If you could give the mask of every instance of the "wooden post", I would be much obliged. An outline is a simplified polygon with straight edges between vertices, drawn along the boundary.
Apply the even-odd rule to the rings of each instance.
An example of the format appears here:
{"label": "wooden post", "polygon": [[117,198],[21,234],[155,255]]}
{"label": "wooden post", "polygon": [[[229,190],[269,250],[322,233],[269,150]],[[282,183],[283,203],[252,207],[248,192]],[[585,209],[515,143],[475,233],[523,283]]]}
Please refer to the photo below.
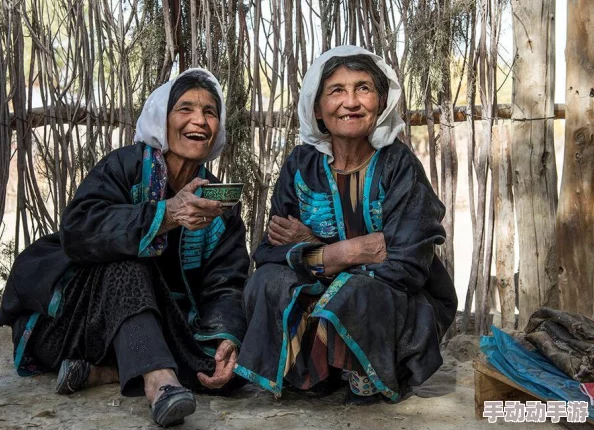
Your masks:
{"label": "wooden post", "polygon": [[594,74],[594,9],[590,0],[569,0],[567,9],[566,82],[566,104],[565,147],[562,180],[557,221],[557,245],[559,260],[559,284],[562,309],[580,313],[590,317],[594,317]]}
{"label": "wooden post", "polygon": [[501,328],[513,330],[515,323],[515,311],[514,258],[515,253],[514,246],[515,233],[510,146],[509,127],[500,125],[493,128],[493,150],[492,155],[493,163],[492,167],[495,203],[495,210],[496,248],[495,252],[496,268],[496,282],[501,304]]}
{"label": "wooden post", "polygon": [[199,67],[198,54],[198,38],[197,11],[197,0],[190,0],[190,17],[191,39],[191,67]]}
{"label": "wooden post", "polygon": [[543,0],[537,3],[518,0],[512,0],[512,9],[515,58],[513,68],[512,103],[512,158],[514,187],[517,215],[519,246],[519,331],[524,329],[531,314],[544,305],[558,307],[557,270],[555,247],[555,214],[557,203],[557,180],[555,160],[553,128],[554,120],[554,22],[555,0]]}
{"label": "wooden post", "polygon": [[[449,68],[445,68],[442,74],[441,87],[439,96],[441,109],[443,117],[440,123],[441,165],[441,199],[445,206],[446,212],[442,224],[446,232],[445,244],[441,248],[441,259],[451,278],[455,280],[454,257],[454,244],[455,206],[456,199],[458,163],[455,141],[453,106],[451,90],[451,76]],[[441,10],[445,34],[450,34],[451,24],[448,20],[451,16],[451,5],[449,1],[440,0]],[[442,46],[441,54],[445,60],[443,64],[450,64],[451,55],[451,43],[447,43]]]}

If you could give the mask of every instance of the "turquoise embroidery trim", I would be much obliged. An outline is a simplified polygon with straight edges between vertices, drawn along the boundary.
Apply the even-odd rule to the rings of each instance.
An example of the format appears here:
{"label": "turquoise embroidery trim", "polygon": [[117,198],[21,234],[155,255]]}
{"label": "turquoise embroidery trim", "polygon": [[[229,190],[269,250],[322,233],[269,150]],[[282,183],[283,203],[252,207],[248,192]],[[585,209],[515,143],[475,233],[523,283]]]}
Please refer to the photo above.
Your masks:
{"label": "turquoise embroidery trim", "polygon": [[371,206],[370,211],[372,228],[375,229],[370,232],[383,230],[383,214],[382,205],[385,200],[385,191],[381,183],[381,179],[380,177],[378,200],[371,202]]}
{"label": "turquoise embroidery trim", "polygon": [[385,199],[385,195],[386,196],[384,188],[382,184],[382,179],[380,176],[378,199],[382,201],[382,203]]}
{"label": "turquoise embroidery trim", "polygon": [[316,283],[308,285],[303,286],[303,287],[302,291],[307,294],[316,295],[322,294],[324,292],[325,286],[319,281],[316,282]]}
{"label": "turquoise embroidery trim", "polygon": [[388,388],[381,380],[363,351],[357,343],[351,336],[335,314],[324,308],[327,304],[338,292],[346,282],[353,276],[342,271],[336,278],[328,288],[316,305],[310,317],[323,318],[331,322],[347,346],[356,356],[370,380],[384,395],[394,401],[398,399],[398,393]]}
{"label": "turquoise embroidery trim", "polygon": [[203,335],[197,334],[199,333],[194,334],[194,338],[199,341],[222,340],[229,340],[233,342],[238,348],[241,347],[242,342],[233,335],[225,332],[212,335]]}
{"label": "turquoise embroidery trim", "polygon": [[204,240],[203,239],[202,235],[192,236],[186,235],[185,240],[189,243],[200,243]]}
{"label": "turquoise embroidery trim", "polygon": [[28,372],[24,369],[20,369],[20,367],[23,357],[26,346],[31,335],[33,329],[36,324],[40,314],[39,312],[34,312],[30,317],[26,325],[25,329],[17,347],[15,354],[14,365],[17,371],[20,376],[29,376],[31,372]]}
{"label": "turquoise embroidery trim", "polygon": [[268,391],[273,393],[276,397],[280,397],[280,393],[281,391],[276,388],[276,383],[263,377],[248,369],[238,364],[236,364],[234,369],[234,373],[251,382],[257,384],[264,389]]}
{"label": "turquoise embroidery trim", "polygon": [[208,231],[206,235],[206,239],[203,258],[208,259],[218,244],[219,241],[224,232],[226,227],[221,217],[216,217],[210,225]]}
{"label": "turquoise embroidery trim", "polygon": [[142,183],[140,183],[133,186],[130,193],[133,201],[133,204],[139,204],[142,200]]}
{"label": "turquoise embroidery trim", "polygon": [[[376,151],[371,160],[368,166],[364,182],[363,199],[363,214],[365,223],[368,233],[379,231],[382,229],[376,231],[376,226],[372,220],[373,214],[373,208],[370,204],[370,197],[371,187],[374,175],[375,170],[379,156],[380,151]],[[380,208],[381,210],[381,203]]]}
{"label": "turquoise embroidery trim", "polygon": [[139,250],[139,257],[149,257],[153,256],[148,252],[148,248],[151,243],[156,236],[159,229],[163,220],[166,210],[166,200],[162,200],[157,203],[157,207],[155,215],[152,223],[148,232],[142,239],[140,243]]}
{"label": "turquoise embroidery trim", "polygon": [[305,285],[301,285],[303,286],[296,287],[291,301],[283,313],[283,339],[281,349],[281,353],[277,375],[277,380],[276,384],[279,394],[282,390],[283,378],[284,378],[286,362],[288,352],[289,336],[289,331],[288,322],[290,314],[301,291]]}
{"label": "turquoise embroidery trim", "polygon": [[[207,341],[220,339],[224,339],[232,341],[239,349],[241,346],[241,342],[234,336],[228,333],[222,333],[214,335],[202,335],[195,333],[194,338],[198,341]],[[212,357],[216,356],[216,349],[212,347],[205,345],[199,343],[198,345],[201,350],[208,355]]]}
{"label": "turquoise embroidery trim", "polygon": [[57,285],[55,290],[52,296],[52,298],[48,307],[48,315],[55,318],[61,302],[62,300],[62,290],[61,285]]}
{"label": "turquoise embroidery trim", "polygon": [[345,272],[341,272],[335,279],[328,288],[316,304],[314,310],[311,315],[313,316],[317,311],[321,311],[326,305],[338,292],[342,287],[352,276],[352,275]]}
{"label": "turquoise embroidery trim", "polygon": [[183,271],[201,267],[203,260],[209,258],[218,244],[220,239],[224,233],[226,228],[225,224],[221,217],[217,217],[213,221],[207,228],[191,231],[184,228],[182,232],[182,239],[180,242],[180,259]]}
{"label": "turquoise embroidery trim", "polygon": [[307,185],[303,179],[299,169],[294,177],[294,185],[299,203],[301,221],[306,225],[312,228],[313,233],[318,237],[327,238],[331,238],[336,236],[337,232],[336,220],[334,218],[332,209],[330,196],[325,193],[313,192]]}
{"label": "turquoise embroidery trim", "polygon": [[198,345],[199,349],[207,355],[213,358],[215,357],[216,353],[216,349],[212,347],[208,346],[198,343]]}
{"label": "turquoise embroidery trim", "polygon": [[324,167],[325,172],[329,183],[332,195],[334,212],[334,216],[336,221],[340,240],[346,240],[346,234],[343,214],[342,209],[341,201],[336,182],[332,174],[330,167],[328,163],[328,155],[324,155],[323,161]]}
{"label": "turquoise embroidery trim", "polygon": [[148,201],[150,193],[150,180],[152,171],[153,155],[153,148],[147,145],[145,148],[143,156],[142,173],[142,180],[141,184],[142,190],[142,201]]}
{"label": "turquoise embroidery trim", "polygon": [[276,381],[269,380],[242,366],[236,365],[234,372],[238,375],[250,381],[259,385],[263,388],[273,393],[276,397],[280,397],[282,391],[283,381],[288,351],[289,336],[288,325],[288,320],[297,298],[303,288],[312,286],[308,284],[296,287],[293,293],[292,300],[283,312],[283,339],[281,347],[281,351],[276,379]]}

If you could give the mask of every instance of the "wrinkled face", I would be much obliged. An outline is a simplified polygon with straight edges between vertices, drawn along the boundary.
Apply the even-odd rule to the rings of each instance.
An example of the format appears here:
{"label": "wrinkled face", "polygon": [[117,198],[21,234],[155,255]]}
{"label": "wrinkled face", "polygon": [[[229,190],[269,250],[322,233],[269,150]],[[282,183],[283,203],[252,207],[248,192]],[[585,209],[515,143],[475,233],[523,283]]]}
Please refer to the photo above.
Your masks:
{"label": "wrinkled face", "polygon": [[167,135],[169,151],[181,158],[197,161],[204,161],[208,156],[216,139],[219,129],[219,116],[217,112],[216,101],[207,89],[190,89],[180,97],[167,117]]}
{"label": "wrinkled face", "polygon": [[354,138],[360,138],[369,136],[375,126],[379,113],[379,107],[380,103],[379,96],[371,75],[363,71],[352,71],[341,65],[324,83],[319,101],[315,108],[316,119],[322,119],[330,133],[333,137]]}

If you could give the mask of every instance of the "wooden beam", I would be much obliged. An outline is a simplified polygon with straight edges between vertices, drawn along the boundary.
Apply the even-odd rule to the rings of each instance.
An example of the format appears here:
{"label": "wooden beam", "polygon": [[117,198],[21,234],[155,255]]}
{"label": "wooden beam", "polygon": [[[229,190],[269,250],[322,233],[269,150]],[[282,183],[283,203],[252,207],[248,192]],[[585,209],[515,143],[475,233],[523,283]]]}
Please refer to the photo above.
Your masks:
{"label": "wooden beam", "polygon": [[[55,117],[65,122],[80,124],[84,124],[89,113],[94,119],[99,114],[88,112],[84,106],[76,108],[73,106],[57,107]],[[43,126],[45,117],[49,115],[48,109],[41,107],[31,109],[24,121],[34,127],[38,127]],[[416,110],[408,112],[405,119],[409,122],[411,126],[424,126],[427,122],[427,118],[424,110]],[[510,104],[502,104],[498,106],[497,118],[502,119],[511,119],[511,112],[512,108]],[[466,106],[459,106],[454,108],[454,122],[462,122],[466,120]],[[555,104],[554,119],[565,119],[565,104]],[[104,122],[116,126],[121,125],[118,116],[114,114],[114,120],[110,123],[111,113],[108,109],[104,115]],[[435,124],[439,124],[441,119],[441,113],[439,109],[434,109],[433,113],[433,117]],[[474,115],[476,119],[482,119],[482,110],[480,106],[475,106],[475,111]],[[12,129],[16,129],[17,118],[10,112],[10,125]],[[273,118],[274,125],[280,122],[276,121],[281,113],[274,111]],[[256,125],[265,124],[265,119],[255,119]],[[525,119],[517,118],[516,121],[525,121]],[[245,116],[249,115],[246,110]]]}
{"label": "wooden beam", "polygon": [[[68,123],[77,124],[84,124],[89,114],[95,119],[98,115],[88,112],[84,106],[76,108],[73,106],[63,106],[55,108],[55,114],[52,115],[54,118]],[[45,122],[45,118],[50,116],[49,108],[42,107],[32,108],[31,110],[23,120],[33,128],[43,126]],[[114,120],[110,122],[111,114],[110,110],[106,110],[104,124],[110,123],[116,126],[120,125],[118,114],[114,115]],[[14,130],[19,119],[11,112],[9,115],[11,128]]]}

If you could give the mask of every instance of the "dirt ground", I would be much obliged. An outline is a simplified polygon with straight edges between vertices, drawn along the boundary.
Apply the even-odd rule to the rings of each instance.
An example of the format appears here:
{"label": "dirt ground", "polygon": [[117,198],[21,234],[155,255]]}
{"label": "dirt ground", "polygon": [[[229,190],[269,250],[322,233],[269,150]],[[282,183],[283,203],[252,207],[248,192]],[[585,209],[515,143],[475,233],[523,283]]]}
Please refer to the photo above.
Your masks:
{"label": "dirt ground", "polygon": [[[432,429],[449,430],[498,428],[543,430],[564,427],[549,422],[537,424],[489,423],[485,420],[477,421],[474,416],[474,398],[472,360],[478,350],[478,339],[472,336],[463,336],[450,343],[449,349],[464,353],[452,354],[447,348],[444,354],[445,363],[438,372],[404,401],[396,404],[385,403],[369,406],[346,406],[342,404],[346,391],[343,389],[324,399],[312,400],[287,391],[279,401],[270,394],[252,386],[246,386],[230,398],[197,396],[197,410],[184,424],[175,428],[180,430],[193,429],[252,429],[256,430],[279,429]],[[53,391],[57,375],[49,374],[28,378],[18,377],[13,366],[10,330],[3,326],[0,330],[0,429],[63,429],[82,430],[105,429],[158,429],[151,419],[147,401],[143,397],[127,398],[119,395],[119,386],[115,384],[83,390],[70,396],[56,395]]]}

